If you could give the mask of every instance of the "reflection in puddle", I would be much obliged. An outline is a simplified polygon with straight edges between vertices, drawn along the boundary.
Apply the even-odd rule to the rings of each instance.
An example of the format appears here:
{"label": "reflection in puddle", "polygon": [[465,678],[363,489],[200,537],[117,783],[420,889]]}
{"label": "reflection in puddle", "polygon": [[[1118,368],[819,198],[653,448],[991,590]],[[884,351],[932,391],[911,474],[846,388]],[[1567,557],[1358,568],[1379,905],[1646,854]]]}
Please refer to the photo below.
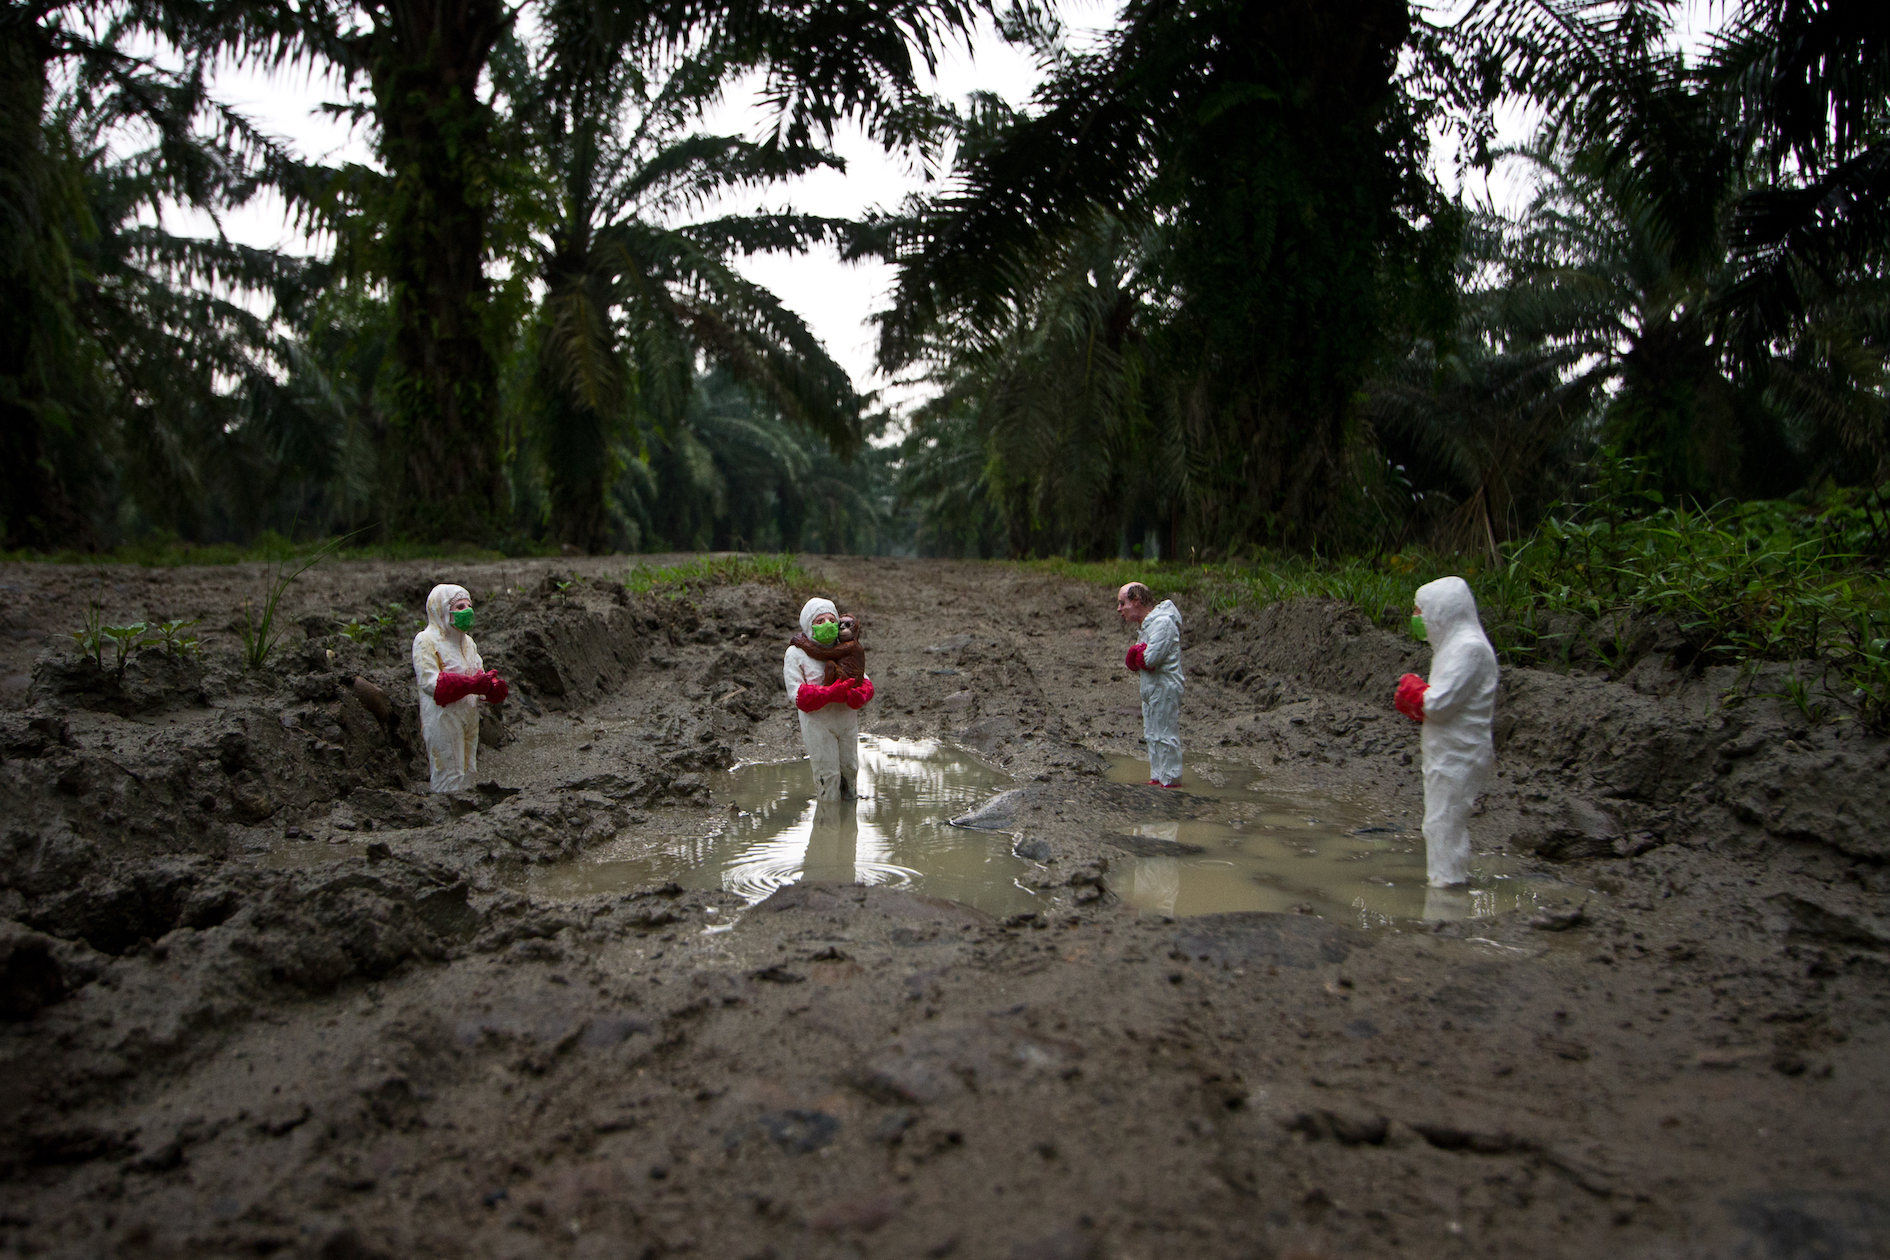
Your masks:
{"label": "reflection in puddle", "polygon": [[[1243,765],[1196,760],[1187,764],[1183,790],[1213,803],[1198,820],[1144,824],[1123,828],[1129,835],[1177,844],[1177,855],[1125,857],[1111,861],[1110,889],[1143,911],[1179,917],[1233,911],[1288,911],[1309,906],[1316,913],[1364,928],[1388,927],[1400,920],[1479,918],[1587,897],[1586,892],[1549,880],[1523,876],[1514,860],[1492,855],[1476,856],[1467,888],[1427,888],[1423,841],[1414,821],[1389,820],[1364,801],[1269,791],[1264,773]],[[1146,762],[1116,757],[1107,776],[1114,782],[1141,783],[1147,779]]]}
{"label": "reflection in puddle", "polygon": [[570,898],[669,880],[689,888],[725,888],[753,903],[798,880],[888,885],[965,902],[998,916],[1037,908],[1037,900],[1015,882],[1030,866],[1012,854],[1008,835],[951,829],[945,821],[1008,786],[1008,778],[959,750],[930,740],[903,740],[861,735],[859,754],[861,801],[815,803],[812,772],[806,760],[739,766],[711,778],[715,798],[742,811],[713,835],[669,840],[652,854],[647,837],[631,836],[590,853],[582,861],[532,869],[527,885],[536,896]]}

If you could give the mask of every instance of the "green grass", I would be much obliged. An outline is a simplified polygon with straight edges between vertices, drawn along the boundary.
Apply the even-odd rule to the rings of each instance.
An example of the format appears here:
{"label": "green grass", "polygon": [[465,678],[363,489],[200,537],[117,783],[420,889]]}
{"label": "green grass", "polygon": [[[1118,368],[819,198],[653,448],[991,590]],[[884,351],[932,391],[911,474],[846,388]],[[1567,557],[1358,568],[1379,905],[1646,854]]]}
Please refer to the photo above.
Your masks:
{"label": "green grass", "polygon": [[1617,490],[1576,511],[1548,520],[1531,536],[1503,548],[1500,562],[1413,552],[1390,556],[1323,559],[1269,554],[1252,563],[1201,565],[1123,561],[1076,563],[1059,560],[1026,562],[1026,567],[1110,588],[1135,579],[1199,612],[1262,606],[1290,598],[1323,597],[1351,603],[1388,629],[1403,630],[1416,588],[1436,577],[1455,572],[1469,580],[1494,647],[1508,664],[1556,667],[1584,664],[1619,671],[1654,650],[1669,652],[1683,665],[1733,665],[1749,680],[1763,662],[1793,663],[1795,669],[1780,694],[1814,720],[1848,714],[1876,729],[1890,729],[1890,579],[1867,558],[1879,550],[1873,520],[1842,498],[1817,506],[1767,500],[1706,509],[1662,506],[1635,492]]}
{"label": "green grass", "polygon": [[1890,727],[1890,582],[1871,557],[1877,552],[1874,524],[1851,505],[1757,501],[1704,510],[1676,506],[1627,511],[1608,504],[1575,520],[1550,519],[1529,538],[1505,550],[1505,562],[1473,583],[1503,651],[1534,664],[1590,657],[1611,668],[1626,666],[1661,640],[1686,663],[1739,665],[1748,675],[1762,662],[1801,663],[1783,694],[1814,720],[1844,708],[1877,729]]}
{"label": "green grass", "polygon": [[813,578],[791,554],[774,555],[733,555],[706,557],[667,567],[653,567],[642,564],[634,565],[625,576],[624,584],[633,594],[657,593],[679,598],[690,591],[715,586],[751,583],[778,586],[791,591],[806,589],[813,585]]}

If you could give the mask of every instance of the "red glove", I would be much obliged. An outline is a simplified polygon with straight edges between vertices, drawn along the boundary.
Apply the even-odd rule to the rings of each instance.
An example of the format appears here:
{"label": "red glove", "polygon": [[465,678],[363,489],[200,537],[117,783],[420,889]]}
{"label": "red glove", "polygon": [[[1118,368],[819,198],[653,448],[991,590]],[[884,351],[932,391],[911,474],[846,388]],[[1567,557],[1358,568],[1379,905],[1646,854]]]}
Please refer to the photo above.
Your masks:
{"label": "red glove", "polygon": [[1394,697],[1394,707],[1401,713],[1415,721],[1422,722],[1424,718],[1423,699],[1429,685],[1422,677],[1408,672],[1399,679]]}
{"label": "red glove", "polygon": [[845,702],[850,709],[857,710],[861,708],[873,698],[874,692],[873,684],[869,678],[859,681],[852,691],[846,696]]}
{"label": "red glove", "polygon": [[479,676],[481,683],[480,693],[493,705],[502,705],[509,695],[509,687],[505,680],[494,671],[488,670]]}
{"label": "red glove", "polygon": [[434,697],[435,703],[443,707],[470,695],[477,694],[480,689],[480,676],[448,672],[442,672],[436,679]]}
{"label": "red glove", "polygon": [[1142,643],[1137,643],[1129,649],[1125,657],[1125,665],[1129,670],[1138,672],[1143,671],[1146,667],[1144,663],[1146,644]]}
{"label": "red glove", "polygon": [[795,706],[802,712],[814,712],[831,703],[847,701],[849,692],[856,686],[856,680],[842,679],[831,685],[802,684],[796,693]]}

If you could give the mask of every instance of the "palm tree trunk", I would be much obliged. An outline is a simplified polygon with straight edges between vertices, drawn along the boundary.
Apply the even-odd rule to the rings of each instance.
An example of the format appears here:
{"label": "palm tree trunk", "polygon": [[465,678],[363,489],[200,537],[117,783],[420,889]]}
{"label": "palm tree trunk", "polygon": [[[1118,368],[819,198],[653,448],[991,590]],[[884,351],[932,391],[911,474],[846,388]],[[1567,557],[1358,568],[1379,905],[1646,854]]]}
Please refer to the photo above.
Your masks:
{"label": "palm tree trunk", "polygon": [[393,181],[384,245],[394,301],[396,370],[391,525],[399,533],[427,539],[485,539],[498,528],[504,505],[496,358],[486,263],[489,207],[498,162],[491,151],[492,110],[478,96],[480,77],[507,18],[498,0],[395,0],[369,44],[382,159]]}
{"label": "palm tree trunk", "polygon": [[57,156],[47,151],[43,118],[48,88],[49,43],[39,26],[17,13],[0,19],[0,291],[11,296],[0,304],[0,541],[6,548],[86,545],[93,536],[61,480],[46,439],[46,412],[57,414],[57,397],[47,370],[76,370],[76,348],[56,344],[70,327],[71,273],[66,243],[67,217],[77,209],[61,197]]}
{"label": "palm tree trunk", "polygon": [[550,514],[549,525],[551,539],[596,555],[610,548],[607,482],[610,461],[608,424],[595,409],[562,398],[548,405],[542,430]]}

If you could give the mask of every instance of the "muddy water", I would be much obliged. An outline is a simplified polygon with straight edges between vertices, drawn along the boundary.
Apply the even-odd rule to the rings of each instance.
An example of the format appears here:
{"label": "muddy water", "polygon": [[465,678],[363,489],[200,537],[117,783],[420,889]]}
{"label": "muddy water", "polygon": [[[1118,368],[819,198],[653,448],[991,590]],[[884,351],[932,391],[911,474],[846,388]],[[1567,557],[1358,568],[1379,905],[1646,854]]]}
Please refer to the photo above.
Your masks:
{"label": "muddy water", "polygon": [[583,861],[533,869],[528,886],[535,895],[563,899],[669,880],[690,888],[723,888],[756,902],[781,886],[802,880],[889,885],[968,903],[998,916],[1037,908],[1037,899],[1016,882],[1030,865],[1011,854],[1008,836],[950,828],[945,821],[1009,785],[1008,778],[960,750],[933,740],[860,736],[860,801],[815,802],[812,772],[806,760],[740,765],[711,779],[715,799],[735,812],[714,833],[674,840],[650,854],[647,837],[630,837],[592,852]]}
{"label": "muddy water", "polygon": [[[1481,854],[1473,862],[1469,886],[1459,889],[1428,889],[1423,841],[1414,820],[1387,817],[1363,800],[1270,791],[1263,773],[1248,766],[1197,760],[1187,763],[1182,789],[1211,803],[1196,820],[1139,824],[1124,829],[1135,836],[1176,845],[1176,855],[1126,858],[1112,869],[1111,890],[1146,912],[1180,916],[1236,911],[1310,911],[1369,929],[1394,927],[1406,921],[1488,917],[1512,910],[1556,906],[1587,899],[1586,891],[1525,874],[1509,859]],[[1148,779],[1145,761],[1113,758],[1108,777],[1115,782],[1140,783]]]}

